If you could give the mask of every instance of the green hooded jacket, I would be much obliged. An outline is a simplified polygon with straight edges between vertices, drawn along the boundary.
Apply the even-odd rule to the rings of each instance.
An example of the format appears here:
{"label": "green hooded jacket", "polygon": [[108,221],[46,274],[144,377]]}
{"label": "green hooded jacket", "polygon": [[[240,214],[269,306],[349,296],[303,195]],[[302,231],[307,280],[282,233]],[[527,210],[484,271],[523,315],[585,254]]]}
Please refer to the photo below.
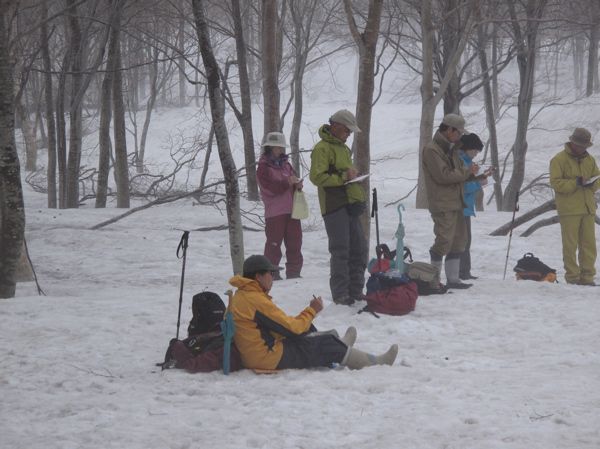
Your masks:
{"label": "green hooded jacket", "polygon": [[360,183],[343,184],[347,181],[346,171],[352,167],[351,152],[344,142],[330,134],[330,125],[326,124],[320,127],[319,134],[321,140],[314,146],[311,155],[310,181],[318,187],[319,202],[322,215],[333,212],[349,204],[356,203],[363,203],[367,200],[364,190]]}
{"label": "green hooded jacket", "polygon": [[600,179],[595,181],[591,186],[578,186],[576,181],[577,177],[589,178],[600,175],[600,171],[594,158],[586,152],[582,155],[578,157],[573,154],[569,146],[566,144],[564,150],[560,152],[551,159],[550,164],[550,183],[555,192],[555,199],[558,215],[574,215],[595,214],[597,207],[594,196],[594,192],[600,188]]}

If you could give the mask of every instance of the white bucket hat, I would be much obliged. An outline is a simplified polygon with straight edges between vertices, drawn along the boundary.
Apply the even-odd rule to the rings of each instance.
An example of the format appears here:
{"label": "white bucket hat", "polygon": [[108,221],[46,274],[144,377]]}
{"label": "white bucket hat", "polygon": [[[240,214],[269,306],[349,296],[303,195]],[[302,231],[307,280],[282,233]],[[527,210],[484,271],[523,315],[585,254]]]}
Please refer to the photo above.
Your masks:
{"label": "white bucket hat", "polygon": [[287,148],[288,146],[286,143],[285,135],[280,132],[269,132],[265,137],[261,146],[263,148],[267,146],[272,147],[276,147]]}

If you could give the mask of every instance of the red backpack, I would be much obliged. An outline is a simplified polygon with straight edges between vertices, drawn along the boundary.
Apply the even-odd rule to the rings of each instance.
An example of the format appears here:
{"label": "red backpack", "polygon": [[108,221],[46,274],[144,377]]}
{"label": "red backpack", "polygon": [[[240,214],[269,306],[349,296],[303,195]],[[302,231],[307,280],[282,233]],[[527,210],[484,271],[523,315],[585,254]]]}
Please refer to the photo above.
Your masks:
{"label": "red backpack", "polygon": [[367,305],[361,311],[366,311],[374,314],[379,313],[398,316],[407,314],[411,312],[415,309],[418,292],[417,283],[410,281],[404,276],[399,278],[394,278],[386,276],[382,273],[373,273],[370,277],[367,283],[367,293],[366,297]]}

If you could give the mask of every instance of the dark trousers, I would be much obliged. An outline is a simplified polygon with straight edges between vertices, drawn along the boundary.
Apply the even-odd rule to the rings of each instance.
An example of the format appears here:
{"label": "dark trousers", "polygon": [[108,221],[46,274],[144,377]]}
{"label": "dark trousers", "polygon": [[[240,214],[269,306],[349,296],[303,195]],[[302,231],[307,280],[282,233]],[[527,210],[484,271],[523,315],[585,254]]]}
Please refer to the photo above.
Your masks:
{"label": "dark trousers", "polygon": [[265,227],[266,241],[264,250],[264,254],[275,266],[279,265],[282,257],[281,244],[284,243],[286,248],[286,273],[287,277],[294,277],[300,275],[303,263],[303,257],[301,252],[302,242],[302,232],[300,220],[292,219],[290,214],[284,214],[264,219],[266,223]]}
{"label": "dark trousers", "polygon": [[466,229],[467,233],[467,237],[465,249],[461,255],[460,262],[460,267],[459,271],[460,277],[466,276],[471,274],[471,261],[470,250],[472,238],[471,225],[471,216],[465,216]]}
{"label": "dark trousers", "polygon": [[329,367],[334,363],[341,363],[344,358],[348,348],[340,339],[330,334],[319,334],[314,335],[310,334],[291,338],[287,338],[283,340],[283,355],[276,369],[304,368],[319,367]]}
{"label": "dark trousers", "polygon": [[360,215],[351,215],[345,207],[323,216],[325,226],[328,237],[328,246],[330,254],[330,288],[333,299],[339,299],[350,298],[357,299],[362,293],[365,281],[366,260],[368,255],[368,248],[360,221]]}

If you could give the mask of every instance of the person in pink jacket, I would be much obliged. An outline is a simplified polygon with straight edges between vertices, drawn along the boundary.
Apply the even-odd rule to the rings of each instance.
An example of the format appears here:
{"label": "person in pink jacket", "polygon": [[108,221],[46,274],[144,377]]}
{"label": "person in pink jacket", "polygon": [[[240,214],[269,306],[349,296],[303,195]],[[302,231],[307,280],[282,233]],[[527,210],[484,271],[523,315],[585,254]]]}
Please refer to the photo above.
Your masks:
{"label": "person in pink jacket", "polygon": [[[282,258],[281,243],[285,242],[286,252],[286,279],[299,278],[303,262],[303,257],[301,252],[302,240],[301,221],[291,217],[294,190],[301,190],[303,186],[302,180],[298,178],[285,153],[286,143],[284,134],[277,132],[271,132],[266,135],[262,145],[263,151],[258,163],[257,176],[261,195],[265,210],[265,228],[266,240],[264,254],[276,267]],[[281,279],[278,273],[274,280]]]}

